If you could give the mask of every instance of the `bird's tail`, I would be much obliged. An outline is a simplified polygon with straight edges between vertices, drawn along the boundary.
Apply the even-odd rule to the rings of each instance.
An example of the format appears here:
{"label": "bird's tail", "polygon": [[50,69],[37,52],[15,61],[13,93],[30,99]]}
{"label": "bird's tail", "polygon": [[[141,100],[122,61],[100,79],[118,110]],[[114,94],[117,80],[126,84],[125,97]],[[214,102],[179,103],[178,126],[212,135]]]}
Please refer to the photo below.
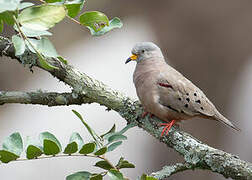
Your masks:
{"label": "bird's tail", "polygon": [[241,131],[238,127],[233,124],[226,118],[218,112],[214,117],[214,118],[220,122],[221,122],[226,125],[232,128],[237,131]]}

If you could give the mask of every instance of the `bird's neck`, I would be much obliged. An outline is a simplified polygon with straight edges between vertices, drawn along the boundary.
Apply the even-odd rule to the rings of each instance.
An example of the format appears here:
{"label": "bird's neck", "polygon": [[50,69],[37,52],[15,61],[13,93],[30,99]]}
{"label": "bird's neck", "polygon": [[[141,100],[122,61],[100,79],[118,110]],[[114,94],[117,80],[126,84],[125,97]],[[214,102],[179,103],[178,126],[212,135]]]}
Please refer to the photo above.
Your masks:
{"label": "bird's neck", "polygon": [[161,59],[153,58],[151,59],[145,59],[144,61],[140,62],[137,63],[134,73],[133,77],[135,84],[137,81],[141,81],[141,80],[146,78],[146,76],[152,72],[159,72],[159,68],[163,66],[167,66],[167,64],[163,58]]}
{"label": "bird's neck", "polygon": [[148,58],[139,62],[137,62],[136,68],[141,67],[146,67],[147,65],[148,69],[150,68],[154,68],[158,66],[167,64],[163,57],[150,57],[152,58]]}

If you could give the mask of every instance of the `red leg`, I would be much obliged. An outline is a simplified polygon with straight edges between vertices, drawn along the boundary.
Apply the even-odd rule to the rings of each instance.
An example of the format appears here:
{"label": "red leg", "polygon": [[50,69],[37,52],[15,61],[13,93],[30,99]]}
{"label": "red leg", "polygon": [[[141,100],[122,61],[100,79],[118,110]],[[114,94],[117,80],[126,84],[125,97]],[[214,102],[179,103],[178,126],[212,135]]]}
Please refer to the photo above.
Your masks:
{"label": "red leg", "polygon": [[145,112],[142,113],[142,118],[145,118],[146,116],[146,115],[150,114],[150,118],[152,118],[154,115],[150,113],[145,111]]}
{"label": "red leg", "polygon": [[167,136],[168,134],[168,133],[171,127],[175,124],[176,120],[172,120],[171,122],[167,123],[161,123],[160,126],[165,126],[162,131],[161,136],[161,138],[164,134],[165,132]]}
{"label": "red leg", "polygon": [[142,118],[145,118],[148,113],[149,112],[144,111],[142,114]]}

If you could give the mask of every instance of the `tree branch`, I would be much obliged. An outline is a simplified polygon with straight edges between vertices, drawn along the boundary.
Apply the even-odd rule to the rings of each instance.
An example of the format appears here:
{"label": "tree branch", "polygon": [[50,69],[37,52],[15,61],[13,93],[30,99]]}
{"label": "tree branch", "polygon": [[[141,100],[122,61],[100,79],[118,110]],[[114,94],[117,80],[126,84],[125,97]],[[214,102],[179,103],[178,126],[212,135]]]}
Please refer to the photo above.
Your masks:
{"label": "tree branch", "polygon": [[172,175],[182,171],[189,170],[194,170],[196,167],[190,164],[186,163],[177,163],[174,165],[168,166],[164,166],[161,171],[151,173],[150,177],[151,176],[152,176],[158,179],[163,179],[171,176]]}
{"label": "tree branch", "polygon": [[73,105],[78,105],[90,103],[94,102],[92,101],[88,98],[82,95],[77,96],[73,93],[67,93],[47,92],[40,91],[34,92],[27,92],[11,91],[13,92],[5,91],[0,91],[0,105],[2,105],[6,103],[10,103],[29,104],[35,104],[51,106]]}
{"label": "tree branch", "polygon": [[[54,66],[58,67],[60,69],[50,71],[46,70],[55,77],[64,82],[73,88],[73,92],[78,96],[83,96],[87,98],[92,102],[95,102],[108,108],[116,111],[129,123],[133,122],[138,124],[138,126],[142,128],[157,139],[175,150],[184,157],[184,159],[187,164],[199,169],[207,169],[221,174],[225,177],[230,177],[234,179],[252,179],[252,164],[248,162],[241,160],[236,156],[211,147],[201,142],[187,133],[173,127],[169,132],[169,136],[160,138],[161,130],[158,125],[162,121],[156,118],[140,118],[143,110],[140,106],[139,101],[135,102],[128,97],[117,91],[113,90],[101,82],[92,78],[70,66],[62,63],[56,59],[48,58],[47,61]],[[9,44],[9,40],[0,36],[0,53],[5,49],[4,55],[15,59],[24,64],[29,64],[29,62],[37,62],[37,56],[27,50],[24,55],[17,57],[16,58],[12,44],[10,48],[6,49],[7,44]],[[172,173],[168,172],[162,175],[164,177],[169,177]],[[35,63],[33,64],[41,68],[42,68],[39,64]],[[177,166],[180,167],[182,171],[183,167]]]}

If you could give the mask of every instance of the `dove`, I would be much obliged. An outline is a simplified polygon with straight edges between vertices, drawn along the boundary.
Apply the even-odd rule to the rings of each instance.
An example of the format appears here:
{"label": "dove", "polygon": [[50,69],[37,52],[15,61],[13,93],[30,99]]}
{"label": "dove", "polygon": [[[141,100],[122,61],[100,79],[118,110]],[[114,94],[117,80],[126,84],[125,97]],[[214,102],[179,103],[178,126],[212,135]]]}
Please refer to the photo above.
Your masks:
{"label": "dove", "polygon": [[133,76],[133,80],[136,89],[137,95],[144,109],[143,117],[148,114],[153,115],[165,122],[159,125],[164,126],[161,134],[161,138],[165,133],[167,136],[171,127],[175,124],[183,120],[187,120],[196,117],[218,121],[238,131],[240,130],[218,111],[214,105],[198,87],[176,70],[168,64],[165,60],[161,50],[158,46],[151,42],[140,42],[135,44],[131,52],[132,54],[125,63],[126,64],[131,61],[137,62]]}

